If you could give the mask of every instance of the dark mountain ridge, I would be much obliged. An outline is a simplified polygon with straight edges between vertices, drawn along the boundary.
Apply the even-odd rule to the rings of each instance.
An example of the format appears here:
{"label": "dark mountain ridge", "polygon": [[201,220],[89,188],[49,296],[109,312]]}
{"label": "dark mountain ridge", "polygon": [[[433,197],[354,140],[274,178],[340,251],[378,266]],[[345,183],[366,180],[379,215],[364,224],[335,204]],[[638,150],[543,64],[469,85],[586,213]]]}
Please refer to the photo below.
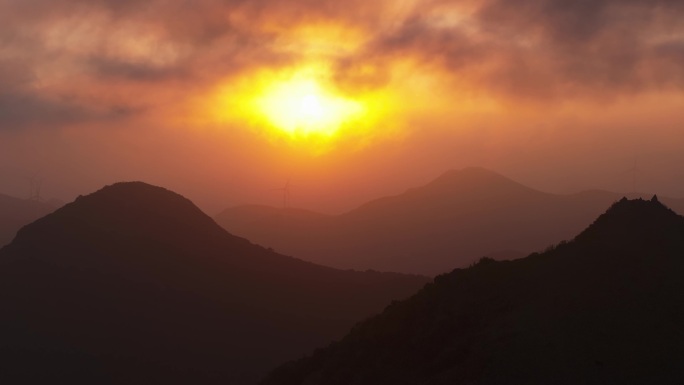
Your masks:
{"label": "dark mountain ridge", "polygon": [[496,261],[485,259],[470,267],[439,276],[412,298],[389,305],[383,313],[357,325],[344,339],[314,353],[311,357],[285,365],[271,373],[263,385],[338,384],[412,384],[611,384],[680,384],[684,378],[684,333],[680,330],[684,320],[684,220],[655,199],[648,201],[622,199],[573,240],[516,261]]}
{"label": "dark mountain ridge", "polygon": [[4,366],[0,378],[5,383],[59,381],[82,383],[251,383],[268,368],[342,335],[355,321],[378,311],[391,300],[411,295],[426,282],[426,278],[388,273],[341,271],[281,255],[226,232],[188,200],[167,190],[138,182],[116,184],[81,198],[21,229],[12,243],[0,250],[0,305],[4,309],[0,325],[0,354]]}
{"label": "dark mountain ridge", "polygon": [[[618,194],[596,191],[567,195],[557,195],[534,190],[494,172],[480,168],[448,171],[425,186],[411,189],[399,195],[377,199],[341,215],[325,216],[299,212],[292,209],[242,207],[226,210],[216,217],[217,222],[229,231],[275,249],[314,262],[342,268],[371,269],[435,275],[458,267],[464,267],[487,255],[524,255],[573,236],[614,201],[620,198]],[[682,201],[667,200],[667,204],[676,204],[684,211]]]}

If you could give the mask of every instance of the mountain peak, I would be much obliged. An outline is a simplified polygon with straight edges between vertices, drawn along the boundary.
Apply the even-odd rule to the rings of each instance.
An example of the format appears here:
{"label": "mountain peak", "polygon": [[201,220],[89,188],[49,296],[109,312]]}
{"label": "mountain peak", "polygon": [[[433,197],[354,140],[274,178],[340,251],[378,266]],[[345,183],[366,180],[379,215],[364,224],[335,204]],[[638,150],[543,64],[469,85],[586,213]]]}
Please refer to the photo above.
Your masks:
{"label": "mountain peak", "polygon": [[452,169],[448,170],[442,174],[436,179],[437,181],[441,180],[443,181],[459,179],[493,178],[500,179],[509,179],[498,173],[488,169],[481,167],[477,166],[473,166],[460,169]]}
{"label": "mountain peak", "polygon": [[104,201],[129,202],[129,204],[151,203],[156,206],[173,203],[177,204],[183,202],[182,204],[192,204],[189,200],[176,193],[161,187],[156,186],[140,181],[133,181],[131,182],[119,182],[106,186],[95,192],[86,196],[79,196],[75,202],[86,202],[90,203],[100,201]]}
{"label": "mountain peak", "polygon": [[598,218],[597,223],[610,219],[612,220],[617,219],[644,219],[644,221],[652,219],[673,218],[678,218],[677,214],[659,201],[655,194],[652,199],[648,200],[640,198],[631,200],[625,197],[614,203],[602,216]]}
{"label": "mountain peak", "polygon": [[493,192],[497,194],[530,193],[536,193],[538,191],[523,185],[496,172],[480,167],[469,167],[459,170],[448,170],[430,183],[422,188],[430,190],[447,191],[452,192],[456,191],[465,192],[481,192],[489,194]]}
{"label": "mountain peak", "polygon": [[120,182],[105,187],[88,195],[80,196],[73,202],[21,229],[14,242],[32,242],[32,239],[50,234],[51,238],[70,238],[71,233],[77,231],[86,232],[97,231],[113,235],[118,234],[133,234],[154,239],[165,239],[170,233],[176,233],[184,237],[200,233],[220,237],[226,236],[225,231],[188,199],[167,189],[142,182]]}
{"label": "mountain peak", "polygon": [[494,171],[481,167],[467,167],[459,170],[453,169],[446,171],[433,181],[433,183],[463,182],[500,182],[517,183],[512,180]]}
{"label": "mountain peak", "polygon": [[621,244],[629,243],[628,241],[643,241],[647,239],[664,238],[666,234],[676,229],[681,229],[684,224],[684,218],[680,216],[663,204],[654,196],[651,200],[645,200],[640,198],[631,200],[624,197],[615,203],[591,225],[577,237],[578,240],[599,239],[610,242],[622,239]]}

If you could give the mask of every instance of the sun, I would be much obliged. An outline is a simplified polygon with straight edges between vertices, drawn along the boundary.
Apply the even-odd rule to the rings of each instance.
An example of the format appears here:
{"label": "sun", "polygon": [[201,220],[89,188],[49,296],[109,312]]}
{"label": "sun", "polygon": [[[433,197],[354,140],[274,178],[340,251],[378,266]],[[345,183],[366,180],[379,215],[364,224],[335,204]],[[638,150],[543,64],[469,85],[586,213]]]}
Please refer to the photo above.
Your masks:
{"label": "sun", "polygon": [[334,93],[330,88],[324,86],[315,77],[295,76],[294,77],[274,82],[265,87],[264,91],[255,100],[255,109],[273,127],[292,136],[310,136],[314,135],[331,136],[337,133],[343,126],[351,121],[360,117],[363,113],[362,104]]}
{"label": "sun", "polygon": [[337,148],[354,149],[363,147],[382,137],[398,137],[400,128],[396,120],[385,119],[398,107],[397,93],[386,88],[372,89],[338,81],[332,66],[325,63],[312,62],[306,65],[278,69],[262,68],[236,78],[229,78],[216,84],[209,94],[197,99],[193,104],[196,109],[193,115],[197,122],[223,131],[234,128],[249,130],[272,143],[289,146],[300,151],[316,155],[326,154]]}

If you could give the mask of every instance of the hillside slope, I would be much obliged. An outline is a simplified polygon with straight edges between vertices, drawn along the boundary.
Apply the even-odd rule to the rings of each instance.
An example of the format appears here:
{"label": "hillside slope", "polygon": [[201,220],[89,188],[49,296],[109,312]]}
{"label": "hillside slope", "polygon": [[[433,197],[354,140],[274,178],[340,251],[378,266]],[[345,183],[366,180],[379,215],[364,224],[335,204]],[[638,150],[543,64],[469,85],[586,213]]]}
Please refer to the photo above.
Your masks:
{"label": "hillside slope", "polygon": [[109,383],[251,383],[268,368],[342,335],[354,322],[378,311],[392,300],[413,294],[427,281],[423,277],[335,270],[274,253],[226,232],[188,200],[165,189],[136,182],[116,184],[84,197],[23,228],[11,244],[0,250],[0,306],[4,310],[0,323],[0,357],[3,363],[0,379],[4,383],[28,382]]}
{"label": "hillside slope", "polygon": [[625,200],[615,204],[593,224],[572,241],[520,260],[500,262],[485,259],[468,269],[459,269],[441,276],[410,299],[392,304],[380,315],[359,324],[342,340],[316,352],[310,357],[284,366],[271,373],[262,385],[345,384],[367,385],[464,384],[677,384],[684,382],[684,334],[681,328],[684,318],[684,220],[656,200]]}

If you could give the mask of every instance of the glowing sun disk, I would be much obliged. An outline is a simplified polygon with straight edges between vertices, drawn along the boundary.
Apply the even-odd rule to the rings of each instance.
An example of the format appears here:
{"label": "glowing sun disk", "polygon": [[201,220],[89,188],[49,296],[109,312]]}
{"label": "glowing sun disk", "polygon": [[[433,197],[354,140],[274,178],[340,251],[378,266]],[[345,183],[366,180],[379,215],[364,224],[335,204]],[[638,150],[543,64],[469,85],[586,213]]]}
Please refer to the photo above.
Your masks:
{"label": "glowing sun disk", "polygon": [[265,89],[262,95],[256,99],[256,108],[272,126],[292,135],[309,135],[314,134],[333,135],[346,123],[361,114],[363,110],[360,103],[336,95],[325,89],[315,79],[306,79],[296,78],[289,80],[275,83]]}

